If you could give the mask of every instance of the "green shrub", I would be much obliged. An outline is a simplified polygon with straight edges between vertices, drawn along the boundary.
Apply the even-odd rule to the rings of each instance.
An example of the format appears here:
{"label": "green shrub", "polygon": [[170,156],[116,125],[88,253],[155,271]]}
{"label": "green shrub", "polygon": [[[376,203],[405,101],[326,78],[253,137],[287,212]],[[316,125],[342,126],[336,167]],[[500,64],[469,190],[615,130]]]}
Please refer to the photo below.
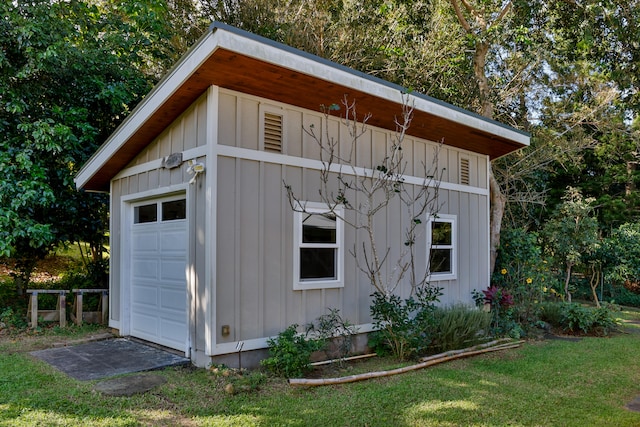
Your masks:
{"label": "green shrub", "polygon": [[330,309],[328,313],[319,317],[315,323],[309,326],[309,332],[315,332],[319,339],[327,341],[327,346],[332,347],[332,352],[337,352],[337,356],[330,356],[341,358],[347,357],[351,351],[353,341],[353,337],[357,332],[357,327],[347,320],[342,318],[338,309]]}
{"label": "green shrub", "polygon": [[435,320],[435,326],[432,338],[432,348],[438,352],[467,347],[479,343],[485,339],[489,331],[492,317],[490,313],[463,305],[455,305],[450,307],[437,309],[434,314]]}
{"label": "green shrub", "polygon": [[615,330],[620,326],[620,322],[614,314],[615,309],[610,304],[603,303],[601,307],[594,309],[594,321],[592,326],[593,332],[599,335],[607,335],[611,332]]}
{"label": "green shrub", "polygon": [[546,322],[553,327],[562,327],[563,313],[563,309],[564,303],[557,301],[551,301],[539,304],[538,309],[538,313],[540,320]]}
{"label": "green shrub", "polygon": [[28,324],[26,320],[26,315],[18,313],[14,308],[10,307],[6,307],[0,311],[0,322],[4,324],[6,328],[18,332],[27,328]]}
{"label": "green shrub", "polygon": [[577,303],[568,303],[564,304],[562,325],[566,331],[575,332],[581,331],[586,334],[590,332],[595,320],[594,311]]}
{"label": "green shrub", "polygon": [[370,335],[369,345],[379,354],[390,353],[401,361],[425,353],[431,343],[431,334],[435,323],[434,316],[435,304],[442,293],[440,288],[427,286],[417,290],[415,295],[403,300],[395,294],[388,295],[378,292],[373,293],[373,301],[370,308],[374,326],[378,330]]}
{"label": "green shrub", "polygon": [[635,223],[631,224],[624,224],[612,232],[610,237],[604,240],[602,253],[604,258],[602,259],[604,270],[605,280],[613,286],[617,290],[623,290],[625,282],[630,282],[635,283],[640,282],[640,223]]}
{"label": "green shrub", "polygon": [[623,287],[618,287],[614,290],[612,287],[609,291],[609,298],[606,299],[613,301],[617,304],[634,307],[640,307],[640,294],[637,294]]}
{"label": "green shrub", "polygon": [[270,357],[261,361],[261,365],[274,374],[288,378],[300,377],[305,373],[310,370],[310,359],[313,352],[320,350],[324,347],[325,341],[321,339],[311,339],[305,334],[300,334],[297,332],[298,324],[293,324],[279,334],[276,338],[268,340],[269,352]]}
{"label": "green shrub", "polygon": [[613,331],[619,326],[619,322],[614,313],[615,308],[611,305],[605,304],[598,308],[592,307],[586,307],[578,303],[556,302],[547,302],[540,305],[540,318],[554,327],[559,328],[567,332],[600,335],[606,335]]}
{"label": "green shrub", "polygon": [[[553,288],[560,289],[558,278],[549,268],[549,264],[544,258],[537,234],[517,227],[516,229],[506,229],[501,232],[501,242],[496,263],[496,268],[491,279],[491,284],[503,289],[511,295],[514,304],[504,314],[510,316],[505,321],[502,328],[506,333],[510,329],[507,325],[512,325],[511,330],[515,328],[514,322],[527,330],[538,324],[538,303],[544,299],[546,292]],[[480,297],[478,292],[476,297]]]}

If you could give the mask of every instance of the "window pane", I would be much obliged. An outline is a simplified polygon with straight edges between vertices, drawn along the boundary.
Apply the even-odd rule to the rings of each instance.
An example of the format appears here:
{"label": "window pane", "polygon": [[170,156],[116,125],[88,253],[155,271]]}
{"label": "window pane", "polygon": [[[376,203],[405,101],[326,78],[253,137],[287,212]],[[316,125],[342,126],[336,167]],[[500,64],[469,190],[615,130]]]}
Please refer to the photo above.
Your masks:
{"label": "window pane", "polygon": [[302,214],[304,215],[302,227],[302,243],[336,243],[336,219],[335,215],[327,214]]}
{"label": "window pane", "polygon": [[145,205],[141,206],[136,206],[134,209],[134,224],[142,223],[157,222],[157,206],[154,202],[154,204]]}
{"label": "window pane", "polygon": [[453,252],[449,249],[431,249],[430,269],[431,273],[452,273],[451,252]]}
{"label": "window pane", "polygon": [[432,245],[452,245],[452,224],[448,222],[438,222],[434,221],[432,224]]}
{"label": "window pane", "polygon": [[300,280],[321,279],[337,279],[336,264],[336,256],[337,250],[333,248],[300,248]]}
{"label": "window pane", "polygon": [[162,221],[166,221],[184,219],[186,218],[186,199],[177,200],[168,202],[162,202]]}

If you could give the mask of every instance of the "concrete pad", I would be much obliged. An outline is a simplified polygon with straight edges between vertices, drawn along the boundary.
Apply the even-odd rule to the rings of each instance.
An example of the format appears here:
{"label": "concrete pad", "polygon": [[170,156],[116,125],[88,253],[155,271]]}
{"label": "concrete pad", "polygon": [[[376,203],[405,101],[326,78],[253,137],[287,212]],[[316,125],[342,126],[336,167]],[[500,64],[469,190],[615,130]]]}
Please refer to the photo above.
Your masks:
{"label": "concrete pad", "polygon": [[108,396],[130,396],[137,394],[144,393],[152,389],[165,383],[167,380],[163,377],[159,375],[147,373],[142,373],[129,376],[115,378],[102,381],[96,384],[94,388],[97,391]]}
{"label": "concrete pad", "polygon": [[95,380],[129,373],[153,370],[173,366],[189,364],[190,360],[167,351],[123,338],[107,340],[67,347],[57,348],[31,352],[31,355],[48,363],[59,370],[78,380]]}

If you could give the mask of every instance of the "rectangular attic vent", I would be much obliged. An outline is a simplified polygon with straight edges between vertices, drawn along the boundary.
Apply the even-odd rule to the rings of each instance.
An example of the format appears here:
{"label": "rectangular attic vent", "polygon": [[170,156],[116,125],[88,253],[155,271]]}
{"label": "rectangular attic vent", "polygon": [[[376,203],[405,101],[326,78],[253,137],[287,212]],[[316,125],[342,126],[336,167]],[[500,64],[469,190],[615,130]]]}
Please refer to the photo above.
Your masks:
{"label": "rectangular attic vent", "polygon": [[267,151],[282,153],[282,117],[281,115],[265,112],[264,115],[264,150]]}
{"label": "rectangular attic vent", "polygon": [[470,164],[469,159],[465,158],[460,158],[460,184],[466,185],[470,185]]}

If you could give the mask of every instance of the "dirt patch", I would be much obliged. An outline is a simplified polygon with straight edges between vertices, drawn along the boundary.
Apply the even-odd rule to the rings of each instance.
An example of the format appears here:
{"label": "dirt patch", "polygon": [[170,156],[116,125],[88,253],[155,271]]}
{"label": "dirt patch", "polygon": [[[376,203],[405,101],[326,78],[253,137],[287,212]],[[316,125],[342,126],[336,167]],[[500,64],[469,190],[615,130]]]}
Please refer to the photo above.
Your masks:
{"label": "dirt patch", "polygon": [[547,340],[570,341],[568,342],[578,342],[582,340],[582,338],[580,337],[568,335],[562,335],[550,333],[548,333],[544,335],[544,339]]}
{"label": "dirt patch", "polygon": [[7,330],[0,330],[0,351],[7,354],[24,353],[55,347],[60,347],[99,340],[114,336],[111,329],[107,327],[97,326],[92,330],[85,333],[77,334],[72,334],[68,336],[60,336],[59,334],[49,333],[48,329],[55,329],[54,324],[46,328],[35,330],[29,329],[17,335],[13,335],[2,332]]}
{"label": "dirt patch", "polygon": [[166,383],[166,379],[160,375],[147,373],[121,377],[102,381],[95,385],[95,390],[98,391],[107,396],[130,396],[144,393]]}

